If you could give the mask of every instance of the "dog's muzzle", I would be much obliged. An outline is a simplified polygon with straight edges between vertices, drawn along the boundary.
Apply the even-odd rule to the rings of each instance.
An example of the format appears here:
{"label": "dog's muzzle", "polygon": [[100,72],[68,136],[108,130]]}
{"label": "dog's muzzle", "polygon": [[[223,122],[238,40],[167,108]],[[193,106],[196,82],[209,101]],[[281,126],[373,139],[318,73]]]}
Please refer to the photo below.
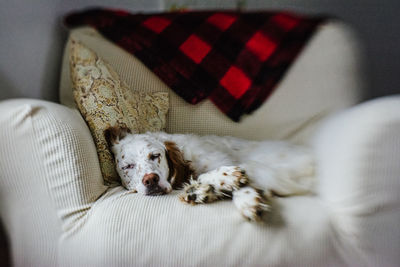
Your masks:
{"label": "dog's muzzle", "polygon": [[158,183],[160,179],[158,175],[154,173],[149,173],[151,174],[145,174],[142,180],[143,185],[146,187],[146,191],[145,195],[150,195],[152,196],[157,195],[161,195],[166,194],[165,190],[161,187],[160,187]]}

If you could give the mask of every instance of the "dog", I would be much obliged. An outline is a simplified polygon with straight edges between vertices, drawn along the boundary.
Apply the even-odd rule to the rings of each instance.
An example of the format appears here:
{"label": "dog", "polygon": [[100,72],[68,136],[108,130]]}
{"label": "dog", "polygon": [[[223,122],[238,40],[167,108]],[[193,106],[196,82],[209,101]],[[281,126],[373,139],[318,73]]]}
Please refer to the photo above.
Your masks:
{"label": "dog", "polygon": [[314,183],[314,162],[312,153],[309,149],[281,141],[250,141],[232,137],[208,136],[200,136],[189,134],[169,134],[162,132],[150,132],[143,134],[131,134],[129,130],[125,128],[114,127],[107,130],[106,136],[115,159],[116,169],[121,179],[122,185],[128,190],[152,196],[170,193],[174,189],[183,189],[180,199],[186,203],[195,204],[209,203],[223,198],[232,198],[235,205],[246,219],[253,221],[259,221],[266,212],[270,211],[270,199],[275,196],[287,196],[311,193]]}

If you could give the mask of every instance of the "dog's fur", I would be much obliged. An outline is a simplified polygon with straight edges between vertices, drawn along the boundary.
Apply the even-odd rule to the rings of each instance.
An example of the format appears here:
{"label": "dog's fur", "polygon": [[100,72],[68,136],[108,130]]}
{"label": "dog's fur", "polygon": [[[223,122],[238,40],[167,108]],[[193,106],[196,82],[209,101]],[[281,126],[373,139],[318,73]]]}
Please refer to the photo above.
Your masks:
{"label": "dog's fur", "polygon": [[205,203],[228,197],[232,197],[235,204],[244,216],[251,220],[258,220],[264,211],[269,210],[267,199],[273,195],[284,196],[307,193],[311,190],[313,183],[314,166],[312,154],[305,148],[278,141],[265,141],[261,142],[249,141],[231,137],[203,136],[159,133],[130,134],[126,129],[112,128],[107,133],[111,149],[115,158],[116,168],[121,178],[122,184],[126,189],[138,192],[147,195],[159,195],[168,193],[175,189],[184,188],[181,200],[192,204]]}

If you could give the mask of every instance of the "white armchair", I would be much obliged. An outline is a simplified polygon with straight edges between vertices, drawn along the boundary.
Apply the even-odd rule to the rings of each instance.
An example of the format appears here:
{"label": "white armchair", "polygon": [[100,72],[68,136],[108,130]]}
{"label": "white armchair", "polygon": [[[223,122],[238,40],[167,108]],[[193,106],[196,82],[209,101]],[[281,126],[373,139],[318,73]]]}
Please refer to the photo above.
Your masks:
{"label": "white armchair", "polygon": [[[400,155],[400,96],[376,100],[343,111],[337,115],[329,116],[334,112],[356,104],[362,84],[356,43],[347,30],[336,22],[324,26],[309,44],[270,99],[254,114],[237,125],[227,120],[208,102],[193,106],[186,104],[172,93],[167,127],[169,132],[226,133],[255,139],[278,138],[311,145],[315,148],[318,165],[318,184],[315,195],[279,198],[274,201],[271,217],[263,224],[248,223],[238,214],[230,201],[222,201],[208,205],[189,206],[178,200],[176,191],[167,196],[149,197],[129,193],[121,187],[107,188],[103,184],[95,149],[89,130],[71,100],[67,62],[64,63],[60,96],[62,105],[39,100],[8,100],[0,103],[0,215],[9,238],[13,266],[24,266],[260,266],[397,266],[400,261],[400,233],[398,225],[400,218],[400,168],[398,162]],[[169,91],[166,87],[134,58],[105,40],[91,29],[80,29],[71,33],[106,59],[112,65],[134,90]]]}

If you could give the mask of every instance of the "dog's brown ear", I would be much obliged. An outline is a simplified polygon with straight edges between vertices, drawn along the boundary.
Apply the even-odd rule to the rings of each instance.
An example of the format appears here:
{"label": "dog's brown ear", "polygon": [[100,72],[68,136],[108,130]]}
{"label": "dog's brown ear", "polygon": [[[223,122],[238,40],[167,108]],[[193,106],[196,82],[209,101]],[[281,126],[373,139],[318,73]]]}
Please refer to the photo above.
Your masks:
{"label": "dog's brown ear", "polygon": [[194,174],[194,172],[190,165],[190,161],[185,160],[182,153],[174,142],[166,141],[164,143],[166,150],[166,155],[168,163],[169,171],[169,175],[168,179],[174,189],[181,188],[184,182],[188,182],[190,177]]}
{"label": "dog's brown ear", "polygon": [[124,138],[127,134],[131,133],[130,129],[126,127],[114,126],[113,127],[109,127],[109,128],[105,130],[104,135],[105,133],[105,137],[109,146],[110,147],[115,144],[118,144],[120,140]]}

